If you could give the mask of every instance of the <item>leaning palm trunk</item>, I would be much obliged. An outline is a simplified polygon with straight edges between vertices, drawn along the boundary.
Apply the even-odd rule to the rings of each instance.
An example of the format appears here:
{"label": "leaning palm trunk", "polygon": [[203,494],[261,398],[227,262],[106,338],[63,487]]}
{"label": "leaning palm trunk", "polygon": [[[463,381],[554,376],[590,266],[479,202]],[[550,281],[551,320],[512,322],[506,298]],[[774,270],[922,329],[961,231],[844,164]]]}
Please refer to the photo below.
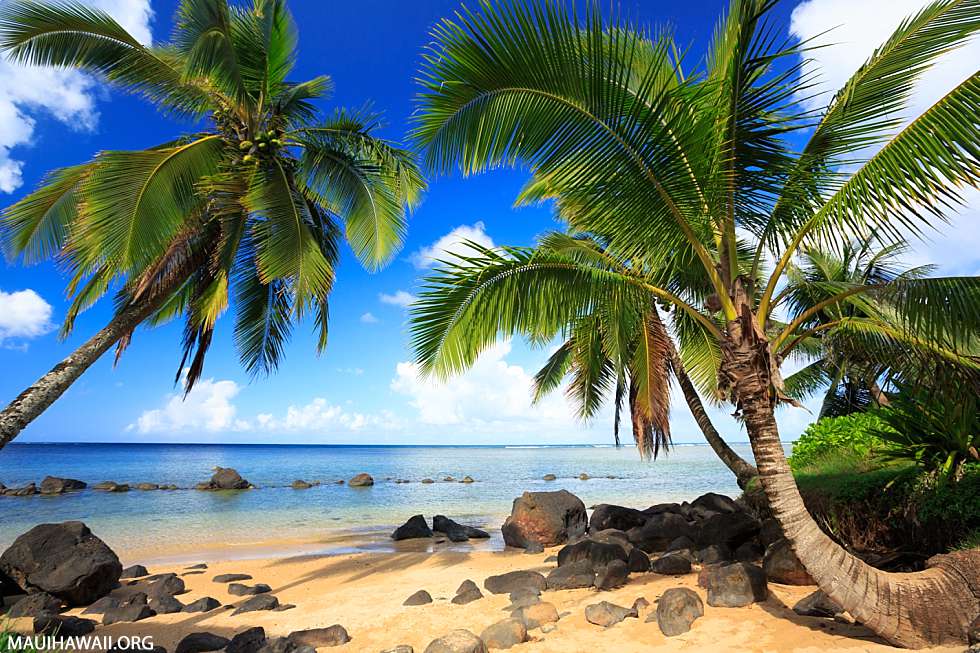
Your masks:
{"label": "leaning palm trunk", "polygon": [[671,364],[687,404],[695,420],[708,443],[716,454],[735,476],[738,484],[742,490],[746,490],[750,484],[759,474],[757,469],[737,454],[720,435],[713,425],[706,411],[698,392],[686,371],[675,347],[671,341],[669,351],[671,359]]}
{"label": "leaning palm trunk", "polygon": [[157,302],[143,301],[131,305],[118,312],[107,325],[13,400],[0,414],[0,450],[9,443],[30,423],[53,403],[93,364],[109,349],[130,333],[157,309]]}
{"label": "leaning palm trunk", "polygon": [[893,644],[910,648],[965,642],[970,624],[980,611],[980,548],[940,557],[928,570],[916,573],[890,573],[875,569],[847,551],[824,533],[807,511],[785,457],[773,410],[774,398],[773,389],[779,382],[767,339],[758,329],[751,308],[743,303],[740,318],[728,324],[723,350],[722,380],[731,390],[746,424],[764,490],[773,513],[801,562],[822,590],[859,621]]}

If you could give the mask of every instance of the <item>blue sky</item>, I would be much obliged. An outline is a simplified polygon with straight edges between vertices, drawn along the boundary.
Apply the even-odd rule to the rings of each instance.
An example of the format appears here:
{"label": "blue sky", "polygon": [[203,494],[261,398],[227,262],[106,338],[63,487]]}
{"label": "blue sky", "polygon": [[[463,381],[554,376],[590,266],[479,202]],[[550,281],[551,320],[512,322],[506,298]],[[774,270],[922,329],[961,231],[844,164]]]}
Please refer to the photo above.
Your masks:
{"label": "blue sky", "polygon": [[[311,327],[300,325],[288,347],[285,362],[274,377],[251,379],[240,369],[231,341],[230,320],[221,321],[202,381],[185,403],[176,396],[173,381],[180,354],[180,324],[140,331],[116,368],[108,355],[21,436],[23,441],[166,441],[468,443],[602,442],[611,438],[608,414],[590,425],[577,424],[560,395],[532,408],[528,400],[528,380],[549,352],[529,349],[519,342],[503,343],[488,353],[473,372],[444,386],[418,380],[407,344],[404,304],[425,271],[428,257],[463,237],[496,244],[526,245],[555,224],[547,207],[513,210],[511,204],[526,173],[504,170],[466,179],[457,176],[433,178],[424,202],[412,217],[405,250],[386,270],[370,275],[345,251],[331,305],[331,336],[327,353],[315,357]],[[110,91],[97,81],[72,73],[17,69],[0,61],[0,206],[16,200],[49,169],[85,160],[100,149],[140,149],[172,138],[189,127],[166,118],[138,99]],[[332,75],[337,91],[323,107],[371,105],[385,115],[384,136],[398,141],[406,134],[421,51],[433,23],[457,9],[457,0],[376,0],[316,2],[305,0],[290,3],[300,26],[300,58],[294,77],[303,79],[324,73]],[[15,261],[0,263],[0,404],[5,404],[108,320],[109,300],[79,318],[74,335],[62,343],[55,332],[66,308],[63,276],[53,263],[25,268]],[[840,0],[785,1],[774,14],[786,32],[805,37],[841,24],[834,38],[844,44],[818,54],[828,88],[839,85],[904,16],[921,4],[915,0],[854,2]],[[717,0],[680,3],[624,0],[619,4],[637,23],[673,26],[680,42],[691,45],[690,58],[700,57],[724,3]],[[917,249],[915,259],[941,262],[945,272],[976,274],[979,267],[976,200],[948,233]],[[141,39],[164,40],[169,32],[176,2],[164,0],[89,0],[114,14]],[[954,54],[917,93],[914,104],[919,110],[971,73],[978,59],[976,43]],[[676,401],[672,417],[677,442],[701,440],[682,402]],[[784,437],[795,437],[812,416],[798,410],[780,415]],[[732,441],[745,441],[744,433],[721,411],[715,411],[721,430]]]}

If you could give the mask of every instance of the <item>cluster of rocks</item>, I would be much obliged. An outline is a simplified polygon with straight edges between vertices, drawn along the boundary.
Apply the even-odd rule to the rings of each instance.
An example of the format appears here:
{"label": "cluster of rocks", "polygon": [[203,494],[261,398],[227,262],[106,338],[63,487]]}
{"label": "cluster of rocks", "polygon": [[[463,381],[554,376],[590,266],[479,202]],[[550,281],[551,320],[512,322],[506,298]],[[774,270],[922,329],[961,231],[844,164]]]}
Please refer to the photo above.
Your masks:
{"label": "cluster of rocks", "polygon": [[490,537],[489,533],[477,528],[460,524],[443,515],[437,515],[433,518],[431,529],[423,515],[419,514],[412,517],[402,525],[395,529],[391,536],[392,539],[397,541],[410,539],[433,538],[437,532],[452,542],[463,542],[473,539],[486,539]]}
{"label": "cluster of rocks", "polygon": [[[63,637],[89,634],[99,625],[141,621],[162,614],[181,613],[206,613],[220,608],[233,609],[232,615],[264,610],[284,611],[296,606],[280,603],[265,583],[245,584],[252,577],[246,574],[221,574],[212,578],[215,583],[227,584],[228,594],[246,598],[238,604],[224,605],[214,597],[206,596],[185,604],[178,597],[187,592],[183,579],[176,573],[150,574],[142,564],[123,568],[116,554],[83,523],[75,521],[56,524],[42,524],[19,536],[0,557],[0,597],[8,618],[31,618],[35,633],[54,634]],[[288,639],[295,644],[264,652],[278,653],[327,644],[304,644],[303,641],[348,641],[347,632],[337,625],[329,636],[310,631],[290,635]],[[226,640],[219,648],[226,648],[227,653],[256,653],[268,644],[263,633],[252,633],[231,646],[237,639]],[[196,633],[176,648],[187,653],[217,649],[201,648],[202,643],[219,641],[210,633]],[[186,567],[184,575],[204,573],[208,565],[202,563]],[[84,607],[81,618],[62,614],[65,609]]]}

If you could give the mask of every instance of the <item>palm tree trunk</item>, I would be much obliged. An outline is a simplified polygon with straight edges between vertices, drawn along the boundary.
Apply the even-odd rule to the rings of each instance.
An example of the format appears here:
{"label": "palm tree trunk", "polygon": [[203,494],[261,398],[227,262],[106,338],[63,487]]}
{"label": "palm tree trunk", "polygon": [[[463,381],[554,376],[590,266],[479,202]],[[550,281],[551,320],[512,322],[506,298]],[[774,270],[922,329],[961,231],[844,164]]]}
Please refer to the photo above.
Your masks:
{"label": "palm tree trunk", "polygon": [[124,336],[130,333],[154,311],[158,302],[145,301],[129,306],[116,313],[111,322],[13,400],[0,414],[0,449],[13,440],[29,423],[35,419],[55,401],[97,360]]}
{"label": "palm tree trunk", "polygon": [[722,343],[723,359],[721,374],[722,386],[730,389],[745,422],[759,470],[762,485],[773,513],[799,559],[822,590],[859,621],[892,644],[913,648],[941,644],[966,643],[969,624],[980,612],[980,549],[932,558],[933,566],[919,573],[890,573],[875,569],[844,549],[821,530],[806,509],[785,457],[774,415],[775,388],[780,384],[765,334],[758,329],[752,311],[744,303],[741,318],[728,324],[726,341]]}
{"label": "palm tree trunk", "polygon": [[720,435],[713,425],[708,415],[698,392],[688,374],[672,341],[669,347],[671,359],[671,364],[687,404],[696,422],[700,428],[706,440],[716,454],[733,473],[740,488],[745,491],[750,484],[759,474],[757,469],[737,454]]}

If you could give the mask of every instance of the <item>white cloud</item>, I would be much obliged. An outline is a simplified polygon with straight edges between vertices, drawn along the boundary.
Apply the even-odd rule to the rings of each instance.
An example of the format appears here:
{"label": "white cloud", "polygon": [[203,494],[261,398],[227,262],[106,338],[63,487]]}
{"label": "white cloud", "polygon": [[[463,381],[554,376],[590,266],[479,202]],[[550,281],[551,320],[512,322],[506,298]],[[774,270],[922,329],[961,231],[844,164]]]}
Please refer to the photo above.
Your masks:
{"label": "white cloud", "polygon": [[233,401],[242,388],[232,380],[200,379],[185,399],[182,394],[169,394],[162,408],[145,411],[127,430],[135,430],[141,434],[158,433],[186,433],[244,431],[250,428],[249,422],[236,418],[237,408]]}
{"label": "white cloud", "polygon": [[403,290],[399,290],[391,294],[383,293],[379,294],[379,299],[382,303],[407,308],[416,301],[417,297]]}
{"label": "white cloud", "polygon": [[396,367],[396,375],[391,384],[392,390],[407,397],[411,406],[415,409],[417,422],[423,425],[436,426],[452,425],[454,434],[495,432],[504,437],[522,433],[541,435],[545,433],[568,435],[570,430],[581,430],[583,425],[574,418],[575,412],[562,393],[553,393],[538,403],[532,405],[533,376],[522,367],[508,362],[506,358],[511,350],[510,341],[497,344],[484,352],[470,370],[445,382],[432,377],[421,378],[418,365],[413,362],[399,362]]}
{"label": "white cloud", "polygon": [[[8,293],[0,290],[0,345],[11,339],[28,339],[37,337],[51,331],[54,327],[51,321],[52,313],[52,307],[38,294],[33,290],[27,289]],[[25,348],[22,344],[19,348]]]}
{"label": "white cloud", "polygon": [[[39,113],[46,113],[75,130],[93,130],[97,124],[99,116],[95,106],[99,88],[92,78],[76,71],[17,65],[0,56],[0,192],[11,193],[23,184],[22,173],[23,162],[12,154],[13,148],[33,145],[35,138],[35,116]],[[151,43],[150,21],[153,14],[148,0],[89,0],[88,4],[107,11],[143,43]]]}
{"label": "white cloud", "polygon": [[338,405],[332,404],[320,396],[302,406],[290,405],[283,416],[278,417],[271,414],[259,414],[255,419],[257,430],[284,432],[295,432],[313,435],[329,435],[338,431],[355,432],[371,427],[376,430],[390,430],[398,426],[392,415],[386,412],[379,415],[372,415],[349,411]]}
{"label": "white cloud", "polygon": [[439,260],[451,259],[463,255],[473,254],[473,249],[467,245],[467,241],[471,241],[488,248],[494,247],[494,241],[485,233],[485,224],[481,221],[471,225],[464,225],[457,227],[427,247],[422,247],[410,256],[411,260],[416,267],[420,269],[431,267]]}
{"label": "white cloud", "polygon": [[[804,72],[819,72],[819,87],[807,90],[808,95],[816,90],[830,91],[807,102],[809,108],[823,107],[832,96],[892,33],[905,18],[916,13],[929,3],[923,0],[804,0],[793,10],[789,32],[800,39],[818,38],[816,43],[834,43],[829,47],[819,48],[806,53]],[[980,269],[980,231],[976,228],[980,220],[980,193],[971,190],[967,194],[967,205],[959,214],[950,216],[951,224],[941,226],[939,233],[928,234],[925,243],[916,243],[911,263],[938,263],[943,274],[977,274]],[[912,94],[904,120],[913,119],[976,71],[980,55],[980,38],[974,38],[971,42],[939,58],[934,66],[923,74]]]}
{"label": "white cloud", "polygon": [[379,319],[370,312],[366,312],[360,316],[360,322],[368,324],[379,323]]}

